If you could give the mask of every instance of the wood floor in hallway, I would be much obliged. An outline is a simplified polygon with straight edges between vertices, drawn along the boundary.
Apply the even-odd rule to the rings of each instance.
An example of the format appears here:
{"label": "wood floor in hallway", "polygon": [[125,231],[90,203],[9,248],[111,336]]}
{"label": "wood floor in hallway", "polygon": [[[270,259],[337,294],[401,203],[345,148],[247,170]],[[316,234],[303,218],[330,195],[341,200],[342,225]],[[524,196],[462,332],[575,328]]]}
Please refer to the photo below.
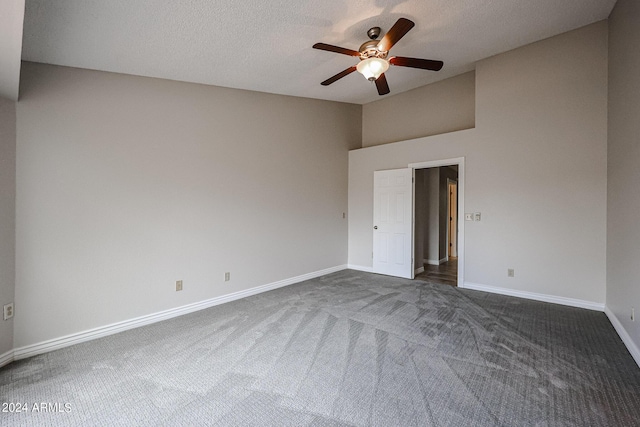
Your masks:
{"label": "wood floor in hallway", "polygon": [[426,281],[437,284],[443,284],[453,286],[457,286],[457,275],[458,263],[457,258],[451,258],[449,261],[439,265],[424,264],[425,271],[415,276],[416,279]]}

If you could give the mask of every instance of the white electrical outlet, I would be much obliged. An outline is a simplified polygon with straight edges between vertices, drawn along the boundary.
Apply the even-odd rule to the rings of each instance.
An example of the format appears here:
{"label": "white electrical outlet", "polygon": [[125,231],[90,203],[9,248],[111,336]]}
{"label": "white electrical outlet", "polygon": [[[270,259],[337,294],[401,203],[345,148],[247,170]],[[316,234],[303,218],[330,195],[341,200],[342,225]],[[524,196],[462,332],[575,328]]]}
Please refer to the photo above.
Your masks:
{"label": "white electrical outlet", "polygon": [[508,277],[514,277],[514,269],[508,269]]}
{"label": "white electrical outlet", "polygon": [[480,212],[476,212],[475,214],[474,212],[474,221],[481,221],[481,214]]}
{"label": "white electrical outlet", "polygon": [[182,291],[183,289],[183,282],[182,280],[178,280],[177,282],[176,280],[176,291]]}
{"label": "white electrical outlet", "polygon": [[224,277],[224,281],[230,281],[230,272],[225,272]]}
{"label": "white electrical outlet", "polygon": [[473,213],[465,213],[465,221],[473,221]]}
{"label": "white electrical outlet", "polygon": [[14,304],[12,303],[10,303],[3,306],[3,316],[4,320],[7,320],[13,317],[14,315]]}

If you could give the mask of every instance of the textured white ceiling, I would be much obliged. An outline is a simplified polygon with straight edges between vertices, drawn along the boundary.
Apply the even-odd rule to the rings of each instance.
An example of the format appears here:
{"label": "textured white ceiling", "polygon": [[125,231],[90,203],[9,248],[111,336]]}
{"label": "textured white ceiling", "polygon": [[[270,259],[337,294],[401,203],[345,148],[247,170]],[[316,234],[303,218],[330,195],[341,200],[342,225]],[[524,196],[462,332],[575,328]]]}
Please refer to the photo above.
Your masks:
{"label": "textured white ceiling", "polygon": [[327,87],[320,86],[320,82],[356,63],[358,58],[311,49],[314,43],[323,42],[356,50],[367,39],[366,32],[371,26],[379,26],[386,32],[400,16],[413,20],[417,24],[390,52],[394,55],[444,60],[444,67],[439,73],[394,66],[386,73],[392,95],[474,69],[474,64],[478,60],[607,18],[616,0],[279,0],[266,1],[228,0],[27,0],[24,27],[23,56],[24,60],[289,95],[364,104],[379,99],[375,86],[356,72]]}

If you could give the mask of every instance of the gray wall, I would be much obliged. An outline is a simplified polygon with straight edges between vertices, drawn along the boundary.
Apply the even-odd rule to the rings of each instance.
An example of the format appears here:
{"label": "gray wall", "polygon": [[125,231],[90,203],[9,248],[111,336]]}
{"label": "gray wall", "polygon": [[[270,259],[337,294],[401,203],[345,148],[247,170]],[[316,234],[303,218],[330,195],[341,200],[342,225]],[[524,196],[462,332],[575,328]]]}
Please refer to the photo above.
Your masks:
{"label": "gray wall", "polygon": [[[640,349],[640,258],[640,229],[635,219],[640,209],[640,131],[640,52],[638,48],[640,44],[640,3],[636,0],[618,0],[609,20],[609,81],[608,154],[607,267],[607,306],[617,318],[635,344],[636,349]],[[629,315],[633,306],[636,311],[636,321],[632,322]]]}
{"label": "gray wall", "polygon": [[427,136],[471,128],[475,127],[475,72],[470,72],[461,75],[428,85],[394,96],[387,97],[363,106],[363,147]]}
{"label": "gray wall", "polygon": [[[6,304],[14,301],[15,281],[15,193],[16,129],[16,111],[15,102],[0,97],[0,308]],[[14,319],[4,321],[0,315],[0,355],[13,349],[13,331]]]}
{"label": "gray wall", "polygon": [[[607,170],[607,24],[604,21],[489,58],[478,63],[476,70],[476,128],[462,131],[351,151],[349,157],[349,265],[371,267],[372,235],[372,178],[374,170],[407,167],[408,163],[465,157],[465,211],[482,213],[482,221],[465,223],[465,281],[481,285],[582,300],[601,304],[605,302]],[[390,121],[388,132],[396,131],[400,140],[404,132]],[[515,268],[515,278],[507,278],[507,268]]]}
{"label": "gray wall", "polygon": [[[15,347],[19,347],[344,264],[347,257],[347,181],[348,151],[361,143],[361,106],[37,64],[24,63],[17,117],[17,206]],[[184,291],[175,293],[175,280],[184,280]],[[224,272],[231,272],[231,281],[223,282]]]}

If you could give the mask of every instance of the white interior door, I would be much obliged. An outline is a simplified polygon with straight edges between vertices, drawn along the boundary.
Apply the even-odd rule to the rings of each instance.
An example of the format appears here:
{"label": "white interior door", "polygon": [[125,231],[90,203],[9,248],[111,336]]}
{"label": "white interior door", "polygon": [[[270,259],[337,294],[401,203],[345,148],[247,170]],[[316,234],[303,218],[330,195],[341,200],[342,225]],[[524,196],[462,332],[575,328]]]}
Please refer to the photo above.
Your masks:
{"label": "white interior door", "polygon": [[414,275],[413,256],[413,216],[413,168],[379,171],[374,171],[374,219],[373,242],[373,272],[381,274],[413,279]]}

